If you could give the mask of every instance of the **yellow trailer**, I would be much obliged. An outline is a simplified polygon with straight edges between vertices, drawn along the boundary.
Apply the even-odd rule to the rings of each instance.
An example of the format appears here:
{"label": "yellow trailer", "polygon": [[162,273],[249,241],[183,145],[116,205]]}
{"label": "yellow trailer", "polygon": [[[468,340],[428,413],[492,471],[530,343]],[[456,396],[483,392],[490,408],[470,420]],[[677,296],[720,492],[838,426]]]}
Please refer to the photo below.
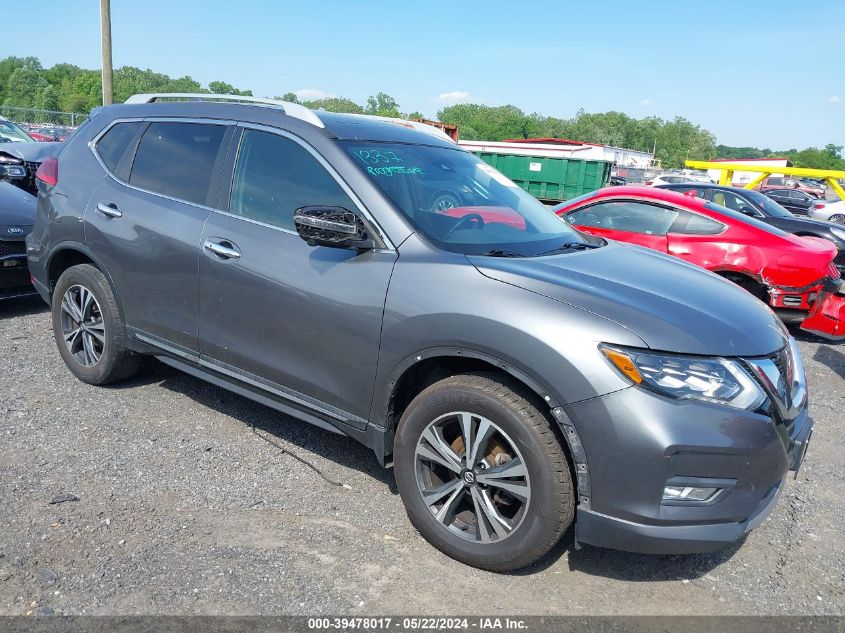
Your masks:
{"label": "yellow trailer", "polygon": [[845,189],[839,184],[838,180],[845,179],[845,171],[794,167],[780,167],[756,165],[745,163],[735,163],[716,161],[687,160],[686,165],[691,168],[702,170],[721,170],[719,184],[731,186],[734,172],[739,171],[759,173],[758,177],[746,184],[743,188],[752,189],[759,184],[767,177],[773,174],[782,174],[786,176],[804,177],[824,180],[841,199],[845,201]]}

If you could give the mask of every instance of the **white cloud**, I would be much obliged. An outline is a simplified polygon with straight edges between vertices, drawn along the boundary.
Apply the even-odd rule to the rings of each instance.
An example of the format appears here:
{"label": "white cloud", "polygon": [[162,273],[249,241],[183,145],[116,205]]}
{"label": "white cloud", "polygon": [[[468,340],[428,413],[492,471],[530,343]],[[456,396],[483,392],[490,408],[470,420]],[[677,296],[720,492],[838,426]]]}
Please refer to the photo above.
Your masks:
{"label": "white cloud", "polygon": [[469,101],[471,97],[470,93],[459,91],[453,91],[438,95],[434,100],[445,105],[452,105]]}
{"label": "white cloud", "polygon": [[834,96],[830,96],[828,100],[830,103],[837,104],[841,103],[841,97],[837,95],[832,95]]}
{"label": "white cloud", "polygon": [[649,107],[651,104],[651,100],[646,98],[640,101],[640,106],[644,107],[645,108]]}
{"label": "white cloud", "polygon": [[293,92],[299,99],[307,101],[328,98],[332,98],[337,95],[317,89],[303,88]]}

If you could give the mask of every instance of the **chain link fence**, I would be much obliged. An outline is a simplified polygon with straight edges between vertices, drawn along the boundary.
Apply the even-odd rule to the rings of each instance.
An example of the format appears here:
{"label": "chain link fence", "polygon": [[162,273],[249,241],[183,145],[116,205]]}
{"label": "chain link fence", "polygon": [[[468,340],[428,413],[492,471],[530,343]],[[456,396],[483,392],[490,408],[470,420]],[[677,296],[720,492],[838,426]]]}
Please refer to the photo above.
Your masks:
{"label": "chain link fence", "polygon": [[0,106],[0,116],[11,121],[21,127],[37,140],[42,141],[62,141],[85,120],[88,115],[79,113],[44,110],[11,106]]}

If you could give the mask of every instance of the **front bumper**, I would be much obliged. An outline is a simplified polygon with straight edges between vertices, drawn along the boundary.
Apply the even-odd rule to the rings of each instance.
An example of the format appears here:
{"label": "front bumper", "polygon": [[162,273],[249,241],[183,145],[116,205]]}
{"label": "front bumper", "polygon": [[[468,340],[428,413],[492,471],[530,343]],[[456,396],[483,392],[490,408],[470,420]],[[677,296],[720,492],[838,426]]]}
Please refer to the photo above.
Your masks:
{"label": "front bumper", "polygon": [[[669,400],[634,386],[605,396],[570,405],[566,409],[581,438],[587,456],[590,486],[589,501],[578,506],[575,537],[578,543],[651,554],[693,553],[717,550],[742,538],[770,514],[784,485],[787,472],[800,467],[813,426],[805,404],[795,419],[787,423],[759,414],[701,402]],[[670,481],[717,482],[724,489],[712,502],[680,503],[662,500],[663,489]]]}

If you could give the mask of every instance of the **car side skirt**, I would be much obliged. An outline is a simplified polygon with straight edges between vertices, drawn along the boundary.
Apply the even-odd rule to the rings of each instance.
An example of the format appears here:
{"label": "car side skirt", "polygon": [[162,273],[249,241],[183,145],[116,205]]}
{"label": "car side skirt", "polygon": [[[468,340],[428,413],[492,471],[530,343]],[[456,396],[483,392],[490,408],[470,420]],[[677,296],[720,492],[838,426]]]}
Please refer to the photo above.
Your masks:
{"label": "car side skirt", "polygon": [[385,450],[385,429],[324,403],[314,403],[290,393],[282,387],[263,383],[245,372],[205,359],[196,354],[170,345],[147,334],[130,327],[129,332],[135,351],[156,357],[160,361],[183,372],[269,407],[275,410],[323,429],[349,437],[373,450],[380,464],[386,467]]}

